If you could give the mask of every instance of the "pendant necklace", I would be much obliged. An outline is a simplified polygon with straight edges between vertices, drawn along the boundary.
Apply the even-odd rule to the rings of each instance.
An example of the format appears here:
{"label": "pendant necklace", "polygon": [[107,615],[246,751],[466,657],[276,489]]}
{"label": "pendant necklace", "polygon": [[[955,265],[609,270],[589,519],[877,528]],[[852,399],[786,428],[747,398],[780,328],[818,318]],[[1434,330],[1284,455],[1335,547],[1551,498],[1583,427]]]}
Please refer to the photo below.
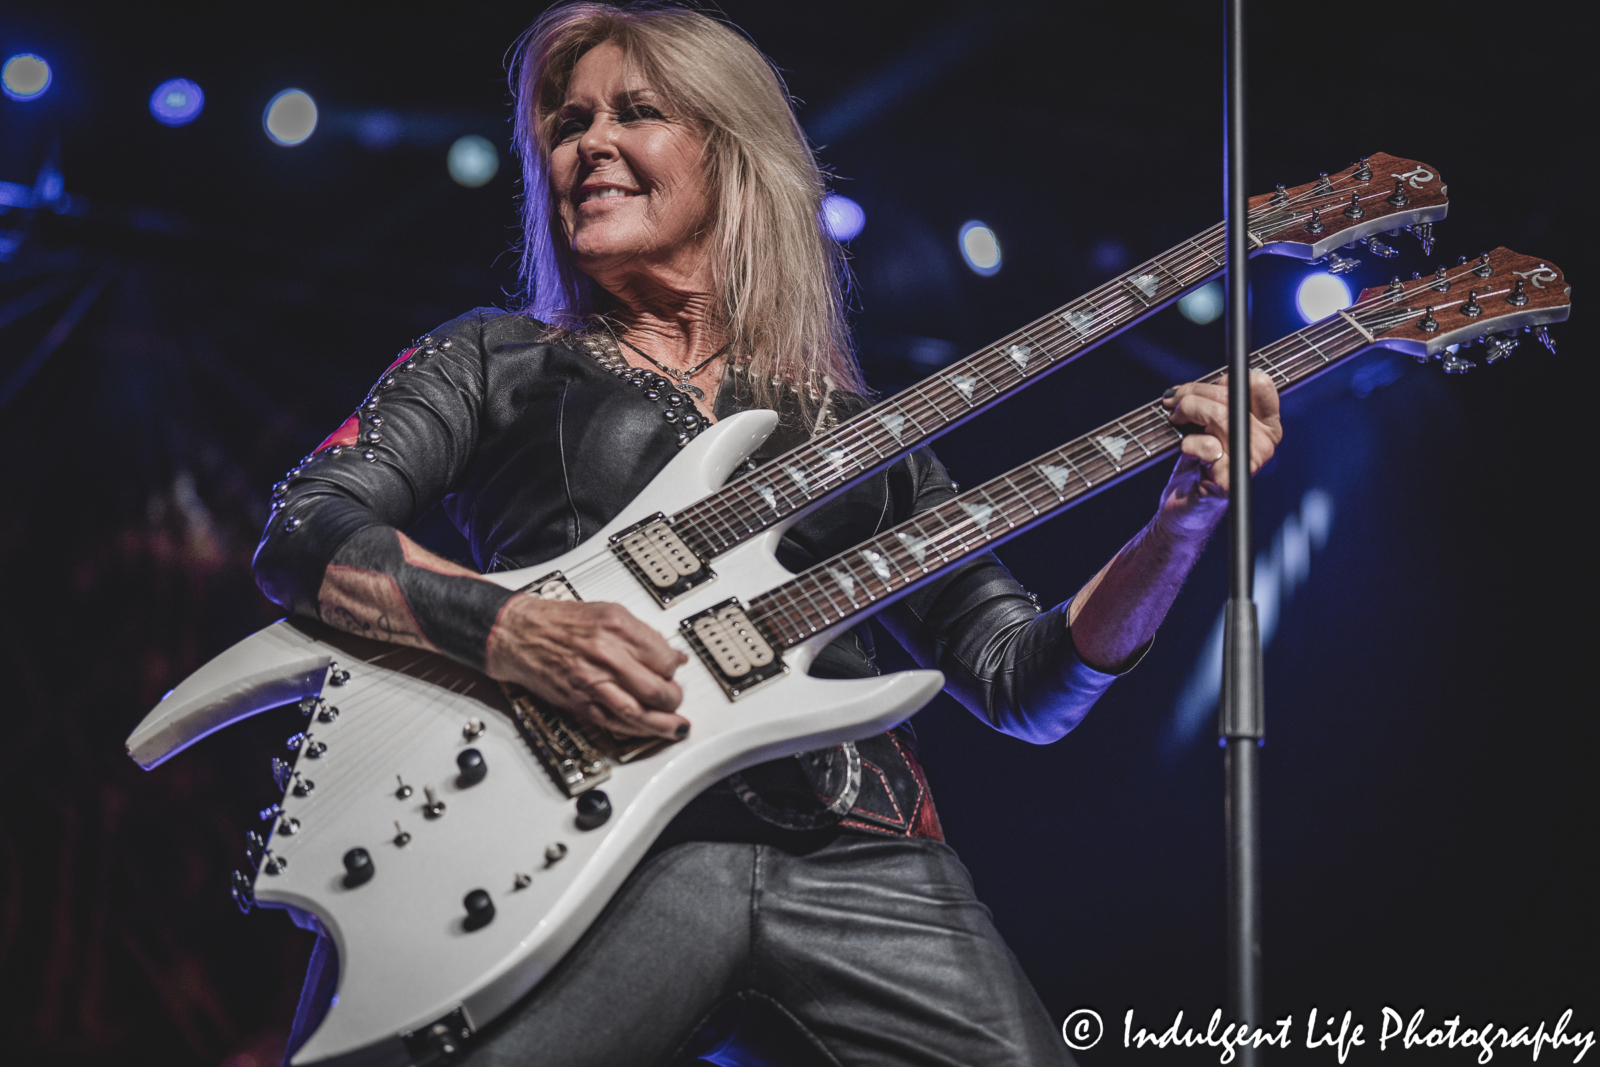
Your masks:
{"label": "pendant necklace", "polygon": [[651,364],[666,374],[676,378],[675,386],[679,391],[691,394],[698,400],[703,400],[707,397],[703,390],[691,383],[692,376],[702,370],[724,354],[731,346],[731,342],[716,351],[709,357],[693,367],[685,369],[670,368],[662,364],[624,338],[613,333],[616,340],[625,345],[644,358]]}

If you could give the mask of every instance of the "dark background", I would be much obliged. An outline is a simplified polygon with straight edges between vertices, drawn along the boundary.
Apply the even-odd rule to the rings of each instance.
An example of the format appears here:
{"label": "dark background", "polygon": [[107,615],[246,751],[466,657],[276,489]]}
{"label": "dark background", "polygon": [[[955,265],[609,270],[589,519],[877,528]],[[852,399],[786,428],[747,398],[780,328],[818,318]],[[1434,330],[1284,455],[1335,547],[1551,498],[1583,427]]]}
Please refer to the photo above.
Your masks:
{"label": "dark background", "polygon": [[[70,209],[0,213],[10,257],[0,264],[0,651],[6,744],[0,750],[0,958],[6,1061],[57,1064],[266,1065],[279,1056],[310,938],[276,913],[237,914],[226,888],[256,810],[276,798],[266,765],[299,716],[273,712],[215,737],[149,775],[124,758],[121,740],[163,692],[220,649],[277,617],[248,574],[271,483],[339,423],[407,340],[473,306],[509,303],[517,235],[502,56],[539,4],[249,6],[10,4],[0,10],[0,56],[31,50],[51,60],[56,84],[31,104],[0,100],[0,179],[32,186],[42,169],[62,174]],[[1555,329],[1559,355],[1526,342],[1508,362],[1455,379],[1383,351],[1364,356],[1287,399],[1281,456],[1256,480],[1264,585],[1282,594],[1265,666],[1269,735],[1263,758],[1267,1007],[1277,1016],[1348,1010],[1375,1031],[1383,1005],[1464,1023],[1597,1025],[1594,898],[1593,695],[1580,643],[1593,594],[1590,351],[1592,81],[1576,4],[1428,3],[1251,6],[1251,190],[1302,182],[1378,149],[1429,163],[1451,186],[1432,261],[1406,235],[1392,264],[1360,252],[1362,286],[1501,244],[1559,263],[1575,286],[1575,320]],[[1221,218],[1221,4],[727,3],[724,10],[782,67],[837,187],[865,207],[867,228],[851,243],[863,363],[874,386],[891,392]],[[945,697],[915,719],[946,830],[1052,1013],[1094,1006],[1113,1032],[1083,1062],[1215,1062],[1213,1052],[1120,1051],[1121,1014],[1163,1030],[1179,1008],[1200,1022],[1224,999],[1221,761],[1206,700],[1205,652],[1226,588],[1225,559],[1210,552],[1147,657],[1064,742],[1041,749],[993,733]],[[1223,361],[1221,322],[1199,327],[1169,311],[940,442],[956,477],[973,485]],[[1152,513],[1165,473],[1150,472],[1009,545],[1003,558],[1047,603],[1067,598]],[[1297,327],[1293,288],[1315,266],[1255,259],[1253,335],[1258,346]],[[317,98],[323,125],[306,144],[286,150],[262,135],[261,108],[289,85]],[[500,176],[479,190],[449,180],[444,150],[469,131],[501,146]],[[199,121],[168,130],[145,110],[156,83],[192,77],[208,95]],[[990,279],[963,267],[955,233],[973,217],[995,228],[1006,260]],[[361,115],[382,109],[403,120],[400,144],[372,150],[352,134]],[[1333,508],[1324,539],[1302,533],[1310,492]],[[1396,1052],[1404,1061],[1467,1063],[1475,1050]]]}

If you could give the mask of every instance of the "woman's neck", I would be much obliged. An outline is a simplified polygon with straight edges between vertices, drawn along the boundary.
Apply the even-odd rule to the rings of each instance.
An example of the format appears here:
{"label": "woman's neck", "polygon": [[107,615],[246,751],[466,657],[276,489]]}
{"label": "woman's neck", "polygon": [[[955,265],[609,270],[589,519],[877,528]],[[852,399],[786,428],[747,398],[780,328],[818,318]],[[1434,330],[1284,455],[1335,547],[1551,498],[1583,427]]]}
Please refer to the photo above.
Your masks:
{"label": "woman's neck", "polygon": [[650,299],[627,299],[615,294],[617,305],[609,317],[630,342],[664,365],[675,367],[691,367],[708,358],[727,343],[726,328],[720,324],[723,317],[710,295],[701,293],[677,293],[673,294],[653,294]]}

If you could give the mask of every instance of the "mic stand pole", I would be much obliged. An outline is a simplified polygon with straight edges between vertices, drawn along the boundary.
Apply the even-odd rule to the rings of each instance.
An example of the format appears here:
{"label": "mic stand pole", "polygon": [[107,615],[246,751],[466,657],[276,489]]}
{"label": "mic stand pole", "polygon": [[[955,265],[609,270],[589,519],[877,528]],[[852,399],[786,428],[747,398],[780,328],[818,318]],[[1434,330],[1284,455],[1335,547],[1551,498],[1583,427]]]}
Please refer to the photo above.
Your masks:
{"label": "mic stand pole", "polygon": [[[1247,203],[1243,0],[1226,0],[1226,225],[1227,287],[1226,332],[1229,372],[1230,598],[1226,606],[1223,681],[1218,729],[1225,743],[1229,1017],[1254,1028],[1261,1025],[1258,779],[1259,740],[1264,736],[1260,642],[1252,588],[1253,570],[1250,504],[1250,411],[1248,370]],[[1256,1067],[1259,1050],[1247,1045],[1238,1047],[1239,1067]]]}

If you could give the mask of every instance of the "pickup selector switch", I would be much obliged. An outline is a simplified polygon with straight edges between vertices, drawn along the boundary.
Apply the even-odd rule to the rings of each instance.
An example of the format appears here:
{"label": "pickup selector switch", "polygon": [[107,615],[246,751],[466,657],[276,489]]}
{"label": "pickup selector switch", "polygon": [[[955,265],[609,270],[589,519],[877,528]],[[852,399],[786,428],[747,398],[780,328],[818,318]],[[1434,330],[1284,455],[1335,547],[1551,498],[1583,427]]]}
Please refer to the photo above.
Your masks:
{"label": "pickup selector switch", "polygon": [[343,863],[346,872],[343,882],[346,888],[355,888],[371,880],[376,870],[369,853],[363,848],[357,847],[349,850],[343,855]]}
{"label": "pickup selector switch", "polygon": [[485,724],[478,717],[470,717],[463,727],[463,736],[469,741],[474,740],[483,734],[486,729]]}
{"label": "pickup selector switch", "polygon": [[459,753],[456,760],[460,773],[456,784],[462,787],[468,787],[479,783],[486,777],[488,769],[481,753],[475,748],[467,748]]}
{"label": "pickup selector switch", "polygon": [[495,918],[495,907],[488,892],[482,889],[476,889],[465,895],[463,902],[466,913],[464,924],[469,931],[480,929],[490,923]]}
{"label": "pickup selector switch", "polygon": [[580,794],[576,803],[577,812],[575,825],[582,830],[592,830],[604,824],[612,815],[612,807],[606,794],[602,790],[594,789]]}

